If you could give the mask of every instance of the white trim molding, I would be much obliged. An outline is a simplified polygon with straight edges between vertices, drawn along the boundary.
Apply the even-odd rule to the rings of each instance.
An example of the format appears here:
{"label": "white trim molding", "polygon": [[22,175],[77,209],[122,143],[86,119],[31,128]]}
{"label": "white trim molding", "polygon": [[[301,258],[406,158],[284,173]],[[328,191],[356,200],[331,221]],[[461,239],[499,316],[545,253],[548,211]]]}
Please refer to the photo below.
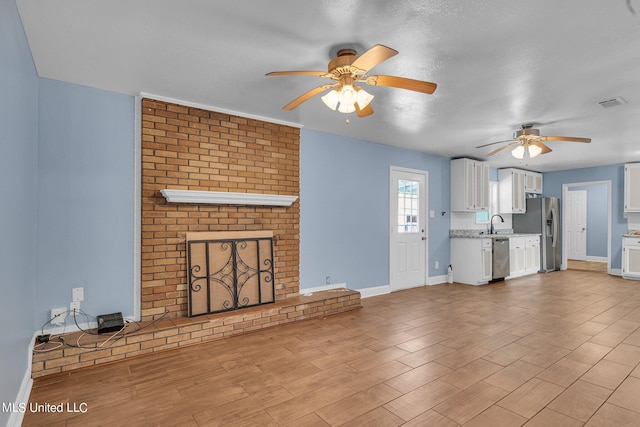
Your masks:
{"label": "white trim molding", "polygon": [[340,283],[336,284],[331,284],[310,288],[303,288],[299,290],[299,294],[302,295],[306,295],[311,294],[317,292],[326,291],[336,289],[348,289],[346,283]]}
{"label": "white trim molding", "polygon": [[[27,366],[17,395],[12,409],[18,409],[22,405],[28,405],[33,384],[33,381],[31,377],[32,372],[33,352],[37,335],[41,333],[40,331],[35,331],[28,346],[27,361]],[[26,411],[18,410],[12,410],[6,425],[8,427],[20,427],[23,421],[24,415]]]}
{"label": "white trim molding", "polygon": [[160,191],[165,198],[170,203],[189,203],[212,204],[254,205],[281,206],[289,206],[297,200],[297,196],[246,193],[182,190],[164,189]]}
{"label": "white trim molding", "polygon": [[141,294],[142,290],[141,275],[142,252],[141,245],[142,215],[141,209],[142,201],[142,172],[141,168],[142,162],[142,97],[139,95],[135,95],[135,124],[134,147],[134,174],[135,178],[133,206],[134,204],[134,247],[133,280],[133,309],[134,317],[137,321],[141,319]]}
{"label": "white trim molding", "polygon": [[586,261],[593,262],[598,262],[607,263],[608,261],[608,257],[594,256],[586,256]]}
{"label": "white trim molding", "polygon": [[443,284],[447,283],[447,275],[441,275],[439,276],[433,276],[429,277],[429,280],[428,285],[433,286],[431,285],[436,285]]}
{"label": "white trim molding", "polygon": [[183,106],[197,108],[203,110],[216,112],[252,119],[288,126],[298,128],[303,128],[302,124],[256,115],[240,112],[199,103],[182,100],[169,97],[142,92],[138,94],[141,98],[144,98],[176,104]]}
{"label": "white trim molding", "polygon": [[384,286],[370,287],[361,289],[357,289],[361,294],[361,298],[367,298],[391,293],[391,289],[390,285],[382,285]]}

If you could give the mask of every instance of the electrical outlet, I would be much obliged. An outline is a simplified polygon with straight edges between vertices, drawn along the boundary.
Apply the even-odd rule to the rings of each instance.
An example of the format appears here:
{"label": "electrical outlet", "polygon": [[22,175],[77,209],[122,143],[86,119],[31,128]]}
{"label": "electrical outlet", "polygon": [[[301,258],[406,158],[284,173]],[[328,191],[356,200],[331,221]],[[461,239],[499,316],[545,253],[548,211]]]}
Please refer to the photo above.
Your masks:
{"label": "electrical outlet", "polygon": [[84,289],[83,287],[79,287],[77,288],[73,288],[72,291],[72,301],[75,302],[79,302],[84,301]]}
{"label": "electrical outlet", "polygon": [[327,284],[327,285],[331,284],[331,281],[330,276],[326,276],[325,280],[325,284]]}
{"label": "electrical outlet", "polygon": [[70,303],[69,312],[73,314],[75,311],[76,315],[79,311],[80,309],[80,303],[79,301],[75,301]]}
{"label": "electrical outlet", "polygon": [[66,316],[67,312],[67,309],[63,307],[64,308],[55,308],[51,309],[51,324],[54,325],[60,325],[65,323]]}
{"label": "electrical outlet", "polygon": [[434,267],[437,271],[439,268],[439,261],[435,261],[434,266]]}

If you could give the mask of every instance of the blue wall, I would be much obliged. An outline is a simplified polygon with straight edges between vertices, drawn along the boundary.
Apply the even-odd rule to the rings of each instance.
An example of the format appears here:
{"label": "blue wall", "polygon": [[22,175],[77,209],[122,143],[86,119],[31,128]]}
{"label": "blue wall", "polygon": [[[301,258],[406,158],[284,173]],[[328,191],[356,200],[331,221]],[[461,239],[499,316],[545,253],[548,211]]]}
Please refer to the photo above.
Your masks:
{"label": "blue wall", "polygon": [[624,164],[615,165],[544,173],[544,195],[547,196],[562,198],[562,184],[579,183],[597,181],[612,181],[612,227],[610,239],[611,243],[611,269],[621,269],[621,251],[622,239],[621,235],[627,232],[627,220],[623,217],[624,183]]}
{"label": "blue wall", "polygon": [[[428,171],[428,208],[436,212],[435,218],[429,218],[429,277],[444,275],[449,262],[450,186],[450,159],[349,138],[303,129],[301,133],[301,288],[310,288],[325,285],[325,276],[331,276],[331,283],[346,283],[352,289],[389,285],[389,175],[390,165]],[[435,271],[433,263],[437,259],[441,267]]]}
{"label": "blue wall", "polygon": [[[0,287],[2,294],[0,301],[0,322],[2,329],[0,336],[0,402],[14,402],[27,369],[29,348],[34,329],[37,246],[37,148],[38,138],[37,127],[38,113],[37,108],[38,78],[14,1],[0,1],[0,109]],[[0,425],[5,425],[9,419],[10,413],[0,411]]]}
{"label": "blue wall", "polygon": [[68,307],[73,287],[84,287],[84,299],[81,308],[92,316],[120,311],[127,316],[133,315],[134,203],[134,97],[41,78],[39,93],[39,204],[38,221],[39,237],[38,282],[36,304],[36,326],[48,320],[51,307]]}
{"label": "blue wall", "polygon": [[587,192],[587,209],[586,218],[587,222],[586,226],[587,230],[586,253],[587,257],[607,257],[608,213],[608,208],[607,204],[602,202],[607,200],[607,184],[594,184],[594,185],[575,187],[570,187],[568,191],[576,191],[583,190]]}

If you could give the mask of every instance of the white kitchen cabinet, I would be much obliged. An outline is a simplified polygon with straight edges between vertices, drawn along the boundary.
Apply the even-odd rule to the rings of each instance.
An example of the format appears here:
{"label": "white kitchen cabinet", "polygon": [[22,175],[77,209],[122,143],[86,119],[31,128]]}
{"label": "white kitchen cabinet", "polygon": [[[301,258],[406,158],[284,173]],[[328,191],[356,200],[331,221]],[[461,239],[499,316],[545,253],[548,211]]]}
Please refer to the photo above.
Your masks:
{"label": "white kitchen cabinet", "polygon": [[482,256],[482,272],[481,279],[484,281],[490,281],[492,278],[492,241],[488,239],[483,239]]}
{"label": "white kitchen cabinet", "polygon": [[640,163],[632,163],[630,164],[625,164],[624,169],[624,212],[640,212]]}
{"label": "white kitchen cabinet", "polygon": [[526,274],[526,238],[522,236],[517,237],[510,237],[509,242],[510,256],[509,254],[510,266],[510,273],[509,278],[513,278],[522,276]]}
{"label": "white kitchen cabinet", "polygon": [[640,279],[640,237],[623,237],[622,260],[622,277],[627,278]]}
{"label": "white kitchen cabinet", "polygon": [[484,162],[477,161],[470,159],[463,158],[451,160],[451,211],[467,211],[472,212],[477,211],[488,210],[490,194],[489,185],[489,166]]}
{"label": "white kitchen cabinet", "polygon": [[525,195],[525,171],[517,169],[509,168],[498,170],[499,188],[499,211],[504,214],[523,213],[526,211]]}
{"label": "white kitchen cabinet", "polygon": [[543,190],[543,176],[541,173],[529,171],[525,171],[525,193],[542,194]]}
{"label": "white kitchen cabinet", "polygon": [[451,238],[451,261],[453,277],[454,282],[473,285],[480,285],[488,283],[492,278],[492,240],[489,238]]}
{"label": "white kitchen cabinet", "polygon": [[540,236],[527,236],[525,239],[525,274],[533,274],[537,273],[540,269]]}

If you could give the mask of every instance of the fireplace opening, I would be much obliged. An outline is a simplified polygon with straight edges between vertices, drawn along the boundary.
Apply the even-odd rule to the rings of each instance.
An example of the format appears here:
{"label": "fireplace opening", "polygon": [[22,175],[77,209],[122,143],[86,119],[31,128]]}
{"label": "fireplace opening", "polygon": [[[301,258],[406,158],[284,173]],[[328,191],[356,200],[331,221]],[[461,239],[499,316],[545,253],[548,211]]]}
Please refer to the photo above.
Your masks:
{"label": "fireplace opening", "polygon": [[269,231],[257,232],[217,232],[187,233],[186,240],[187,247],[188,301],[188,317],[235,310],[275,302],[275,283],[273,259],[273,233]]}

